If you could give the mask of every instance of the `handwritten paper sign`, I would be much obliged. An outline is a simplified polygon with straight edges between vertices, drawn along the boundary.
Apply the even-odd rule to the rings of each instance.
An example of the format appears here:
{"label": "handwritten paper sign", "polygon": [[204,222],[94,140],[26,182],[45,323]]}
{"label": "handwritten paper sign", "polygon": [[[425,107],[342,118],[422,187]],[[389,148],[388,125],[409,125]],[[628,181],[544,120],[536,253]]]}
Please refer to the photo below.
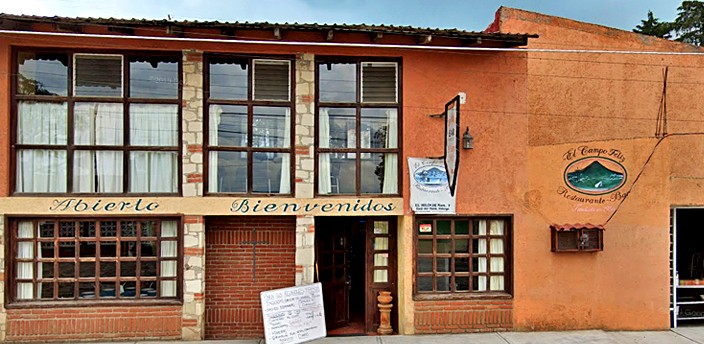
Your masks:
{"label": "handwritten paper sign", "polygon": [[325,337],[326,333],[325,319],[322,295],[322,287],[320,283],[308,285],[267,291],[260,293],[264,321],[265,339],[267,344],[295,344]]}

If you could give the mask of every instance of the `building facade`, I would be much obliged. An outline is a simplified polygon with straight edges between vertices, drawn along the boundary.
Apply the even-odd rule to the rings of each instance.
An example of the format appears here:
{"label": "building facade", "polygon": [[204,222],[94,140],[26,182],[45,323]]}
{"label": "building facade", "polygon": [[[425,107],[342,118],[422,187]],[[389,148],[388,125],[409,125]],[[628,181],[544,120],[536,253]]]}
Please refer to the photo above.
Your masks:
{"label": "building facade", "polygon": [[[393,293],[392,328],[399,334],[594,328],[625,329],[666,329],[671,325],[671,308],[677,309],[677,267],[670,207],[702,205],[695,159],[699,148],[697,99],[700,56],[677,54],[605,54],[601,50],[700,52],[691,47],[592,25],[503,7],[486,32],[347,25],[292,25],[41,17],[2,15],[0,25],[0,129],[0,208],[4,254],[0,338],[9,341],[88,340],[96,338],[218,339],[263,337],[259,292],[321,281],[329,333],[370,333],[380,325],[376,297],[382,289]],[[445,120],[432,117],[461,91],[469,98],[461,107],[460,128],[470,128],[475,148],[460,150],[455,215],[419,215],[409,205],[412,177],[407,159],[443,156]],[[579,49],[592,51],[584,54],[514,49],[524,47],[556,50]],[[683,247],[681,260],[693,260],[697,247]],[[667,84],[663,84],[662,68],[669,67]]]}

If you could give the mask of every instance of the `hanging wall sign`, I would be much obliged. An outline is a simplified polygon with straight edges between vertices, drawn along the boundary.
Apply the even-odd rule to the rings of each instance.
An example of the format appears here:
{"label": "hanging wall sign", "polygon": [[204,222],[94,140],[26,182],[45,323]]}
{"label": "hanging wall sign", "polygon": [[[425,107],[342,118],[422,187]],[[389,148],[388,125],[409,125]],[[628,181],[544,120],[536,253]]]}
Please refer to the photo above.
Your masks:
{"label": "hanging wall sign", "polygon": [[437,159],[409,158],[408,160],[411,177],[410,189],[411,193],[410,204],[413,211],[418,214],[455,214],[456,198],[451,194],[448,180],[448,176],[445,170],[444,161]]}
{"label": "hanging wall sign", "polygon": [[458,95],[445,105],[445,140],[444,163],[447,175],[450,194],[454,197],[459,165],[460,144],[459,137],[460,113],[460,95]]}
{"label": "hanging wall sign", "polygon": [[620,149],[605,147],[594,147],[585,145],[569,149],[563,155],[563,160],[568,163],[564,166],[563,176],[564,186],[559,186],[557,190],[558,194],[569,200],[584,204],[601,205],[607,206],[607,203],[618,202],[627,196],[627,192],[623,192],[622,188],[628,180],[628,174],[624,164],[626,158]]}

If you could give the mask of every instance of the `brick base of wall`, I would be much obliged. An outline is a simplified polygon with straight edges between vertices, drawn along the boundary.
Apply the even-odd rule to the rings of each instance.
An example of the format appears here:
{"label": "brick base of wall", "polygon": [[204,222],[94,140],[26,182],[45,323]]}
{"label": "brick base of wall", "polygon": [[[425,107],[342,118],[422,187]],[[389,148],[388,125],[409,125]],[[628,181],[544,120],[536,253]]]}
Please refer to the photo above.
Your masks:
{"label": "brick base of wall", "polygon": [[[295,217],[215,217],[206,219],[205,339],[260,338],[264,335],[259,292],[268,290],[293,286],[295,281]],[[253,281],[253,246],[242,242],[254,240],[267,242],[256,245],[256,281]],[[257,237],[253,237],[253,228],[257,229]]]}
{"label": "brick base of wall", "polygon": [[63,308],[21,309],[7,309],[7,334],[6,341],[13,342],[46,341],[76,341],[134,339],[181,339],[182,306],[123,306],[121,307],[85,307]]}
{"label": "brick base of wall", "polygon": [[506,331],[512,329],[512,300],[483,300],[479,301],[467,300],[455,300],[451,301],[415,301],[415,332],[419,334],[448,333],[483,332]]}

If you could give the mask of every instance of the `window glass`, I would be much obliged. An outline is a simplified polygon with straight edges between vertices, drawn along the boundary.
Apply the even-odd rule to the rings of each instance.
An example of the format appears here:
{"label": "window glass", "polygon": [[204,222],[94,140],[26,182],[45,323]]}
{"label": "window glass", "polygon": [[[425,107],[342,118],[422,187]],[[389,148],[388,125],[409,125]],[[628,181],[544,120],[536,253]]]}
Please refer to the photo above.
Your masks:
{"label": "window glass", "polygon": [[123,168],[124,164],[122,151],[89,151],[79,150],[74,153],[74,157],[73,188],[74,192],[98,193],[120,193],[123,189]]}
{"label": "window glass", "polygon": [[356,148],[356,124],[355,109],[343,108],[321,108],[320,110],[319,141],[319,147],[324,148]]}
{"label": "window glass", "polygon": [[173,104],[132,104],[130,107],[130,143],[133,146],[177,146],[179,130],[178,121],[178,106]]}
{"label": "window glass", "polygon": [[256,193],[290,193],[290,159],[288,153],[255,152],[253,154],[252,171],[253,169],[252,178],[252,191]]}
{"label": "window glass", "polygon": [[378,109],[366,108],[361,110],[361,128],[363,141],[362,148],[397,148],[398,133],[397,128],[397,109]]}
{"label": "window glass", "polygon": [[66,173],[67,167],[67,152],[59,150],[31,149],[21,149],[17,151],[16,184],[15,189],[17,192],[56,193],[65,193],[67,190]]}
{"label": "window glass", "polygon": [[123,145],[123,108],[122,104],[112,103],[76,103],[74,106],[74,143],[78,145]]}
{"label": "window glass", "polygon": [[214,151],[209,152],[209,192],[216,192],[243,193],[247,191],[247,152]]}
{"label": "window glass", "polygon": [[324,63],[318,65],[319,79],[319,89],[320,93],[319,98],[321,102],[356,102],[356,74],[357,66],[353,63]]}
{"label": "window glass", "polygon": [[355,174],[356,168],[356,162],[354,158],[354,153],[349,153],[353,156],[350,159],[346,153],[321,153],[319,156],[319,169],[321,174],[325,175],[329,175],[329,182],[319,180],[319,193],[324,194],[354,194],[356,191],[356,178]]}
{"label": "window glass", "polygon": [[17,90],[19,94],[28,95],[66,96],[68,87],[68,63],[69,59],[66,54],[54,53],[20,52],[18,55],[18,85]]}
{"label": "window glass", "polygon": [[175,152],[157,152],[139,151],[130,153],[130,192],[161,193],[173,193],[177,191],[177,160],[178,154]]}
{"label": "window glass", "polygon": [[106,97],[121,97],[123,93],[122,82],[122,56],[112,55],[98,55],[76,54],[74,57],[74,95],[79,96]]}
{"label": "window glass", "polygon": [[17,137],[17,142],[21,144],[63,145],[67,144],[67,134],[68,110],[67,103],[51,103],[28,101],[19,101],[18,106]]}
{"label": "window glass", "polygon": [[246,147],[247,145],[248,119],[246,106],[230,105],[211,105],[209,113],[209,144],[215,146]]}
{"label": "window glass", "polygon": [[248,64],[247,60],[211,58],[209,65],[209,79],[210,83],[209,88],[209,99],[222,99],[247,100],[248,88],[247,86]]}
{"label": "window glass", "polygon": [[178,58],[174,57],[137,57],[130,60],[130,96],[136,98],[147,98],[176,99],[178,96],[178,85],[179,81],[178,72]]}
{"label": "window glass", "polygon": [[252,146],[264,148],[286,148],[290,146],[290,109],[282,107],[254,107],[252,135]]}
{"label": "window glass", "polygon": [[[56,232],[43,231],[54,227],[54,223],[40,220],[35,221],[18,221],[14,238],[16,247],[13,259],[15,285],[12,290],[16,300],[87,300],[125,298],[157,298],[156,286],[166,285],[169,291],[161,297],[175,297],[178,277],[178,252],[177,221],[162,221],[158,219],[94,220],[64,220],[58,223]],[[146,238],[145,228],[156,236],[150,240],[135,241],[139,237]],[[58,239],[58,260],[54,254],[54,245]],[[91,230],[105,235],[82,235]],[[153,229],[162,227],[163,236],[159,236]],[[36,232],[43,233],[35,243],[33,236]],[[36,243],[42,249],[34,250]],[[58,288],[55,295],[54,285]],[[162,240],[159,247],[158,239]]]}

